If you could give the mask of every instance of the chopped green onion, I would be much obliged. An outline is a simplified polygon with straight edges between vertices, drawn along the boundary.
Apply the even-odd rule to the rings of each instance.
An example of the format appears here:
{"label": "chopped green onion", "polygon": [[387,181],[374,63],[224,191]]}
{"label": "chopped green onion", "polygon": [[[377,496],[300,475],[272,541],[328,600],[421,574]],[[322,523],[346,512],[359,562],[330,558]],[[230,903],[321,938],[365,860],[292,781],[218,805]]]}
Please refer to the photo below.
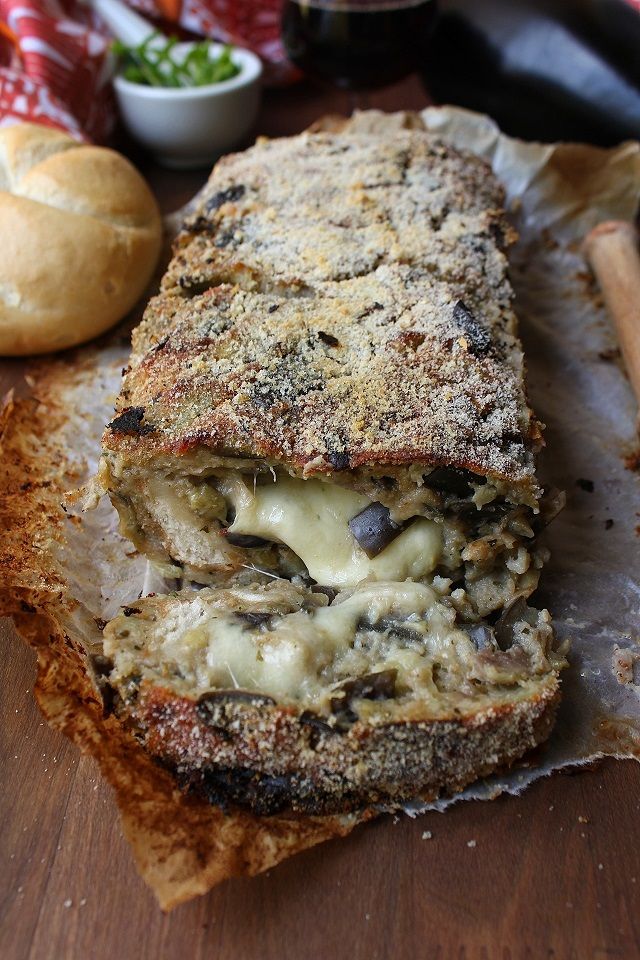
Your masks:
{"label": "chopped green onion", "polygon": [[194,44],[186,56],[178,60],[174,59],[174,49],[179,40],[175,37],[171,37],[162,45],[154,43],[161,34],[153,33],[137,46],[129,46],[117,40],[112,43],[112,50],[119,57],[122,75],[130,82],[146,85],[176,88],[208,85],[218,83],[232,78],[240,72],[240,67],[231,59],[232,47],[226,45],[217,57],[211,55],[211,41],[205,40]]}

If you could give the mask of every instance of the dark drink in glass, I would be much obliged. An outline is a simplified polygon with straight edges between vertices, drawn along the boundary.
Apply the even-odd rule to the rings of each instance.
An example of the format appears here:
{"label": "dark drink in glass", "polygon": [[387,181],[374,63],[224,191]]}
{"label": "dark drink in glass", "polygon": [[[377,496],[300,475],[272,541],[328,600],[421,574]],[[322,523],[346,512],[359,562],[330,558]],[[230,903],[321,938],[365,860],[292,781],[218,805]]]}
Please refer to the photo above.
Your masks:
{"label": "dark drink in glass", "polygon": [[328,81],[341,88],[351,90],[367,90],[382,87],[400,80],[416,70],[423,56],[436,13],[436,0],[286,0],[283,7],[282,32],[284,44],[290,59],[305,72],[319,79]]}

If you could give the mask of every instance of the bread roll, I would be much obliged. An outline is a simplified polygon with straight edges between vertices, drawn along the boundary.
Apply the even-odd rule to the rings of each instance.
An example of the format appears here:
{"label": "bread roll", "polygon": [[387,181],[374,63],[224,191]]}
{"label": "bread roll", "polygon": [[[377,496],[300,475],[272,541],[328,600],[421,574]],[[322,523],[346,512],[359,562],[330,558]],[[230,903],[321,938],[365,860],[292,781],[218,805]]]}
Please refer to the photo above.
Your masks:
{"label": "bread roll", "polygon": [[82,144],[59,131],[29,123],[0,129],[0,236],[3,240],[0,261],[0,355],[24,355],[58,350],[90,340],[120,320],[135,304],[151,278],[161,247],[161,221],[158,207],[147,185],[127,160],[112,150]]}

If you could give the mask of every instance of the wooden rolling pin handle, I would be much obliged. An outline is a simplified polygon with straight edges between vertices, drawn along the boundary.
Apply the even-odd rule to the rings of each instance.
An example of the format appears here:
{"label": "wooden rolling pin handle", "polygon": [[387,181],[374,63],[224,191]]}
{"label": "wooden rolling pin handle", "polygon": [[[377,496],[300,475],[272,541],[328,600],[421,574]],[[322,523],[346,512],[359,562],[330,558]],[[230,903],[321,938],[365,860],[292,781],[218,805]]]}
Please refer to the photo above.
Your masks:
{"label": "wooden rolling pin handle", "polygon": [[640,254],[638,250],[638,237],[635,229],[630,223],[619,221],[609,221],[598,225],[589,232],[584,243],[584,253],[594,272],[601,288],[607,308],[613,319],[627,372],[637,399],[640,405]]}

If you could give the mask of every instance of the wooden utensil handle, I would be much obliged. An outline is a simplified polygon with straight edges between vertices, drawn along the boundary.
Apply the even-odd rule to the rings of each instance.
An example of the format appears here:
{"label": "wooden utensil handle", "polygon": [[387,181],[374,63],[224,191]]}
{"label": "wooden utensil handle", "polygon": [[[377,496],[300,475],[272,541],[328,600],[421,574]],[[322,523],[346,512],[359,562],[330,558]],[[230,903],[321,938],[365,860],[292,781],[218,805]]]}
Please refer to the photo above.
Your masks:
{"label": "wooden utensil handle", "polygon": [[640,405],[640,256],[636,231],[630,223],[619,221],[609,221],[598,225],[589,232],[584,242],[584,252],[598,280],[608,309],[613,319],[626,368],[637,399]]}

